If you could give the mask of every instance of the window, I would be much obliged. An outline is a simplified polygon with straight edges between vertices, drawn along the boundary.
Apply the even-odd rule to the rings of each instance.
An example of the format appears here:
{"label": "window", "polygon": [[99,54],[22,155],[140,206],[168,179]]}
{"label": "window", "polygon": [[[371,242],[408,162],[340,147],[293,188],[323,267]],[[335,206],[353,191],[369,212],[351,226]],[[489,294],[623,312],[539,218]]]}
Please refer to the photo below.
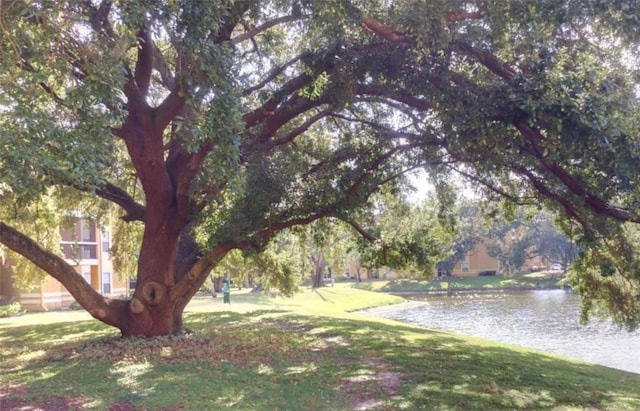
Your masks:
{"label": "window", "polygon": [[71,244],[63,243],[61,248],[65,258],[69,259],[78,260],[97,259],[96,245],[84,244]]}
{"label": "window", "polygon": [[81,241],[84,242],[95,242],[96,240],[96,235],[95,224],[87,221],[81,220]]}
{"label": "window", "polygon": [[467,273],[470,272],[470,266],[469,257],[470,256],[466,255],[464,260],[462,261],[461,266],[461,270],[463,273]]}
{"label": "window", "polygon": [[106,271],[102,273],[102,291],[103,295],[107,295],[111,293],[111,273]]}
{"label": "window", "polygon": [[81,250],[81,259],[95,259],[97,258],[96,247],[95,245],[82,245],[80,246]]}
{"label": "window", "polygon": [[109,233],[110,232],[106,230],[102,232],[102,252],[109,252],[110,248]]}

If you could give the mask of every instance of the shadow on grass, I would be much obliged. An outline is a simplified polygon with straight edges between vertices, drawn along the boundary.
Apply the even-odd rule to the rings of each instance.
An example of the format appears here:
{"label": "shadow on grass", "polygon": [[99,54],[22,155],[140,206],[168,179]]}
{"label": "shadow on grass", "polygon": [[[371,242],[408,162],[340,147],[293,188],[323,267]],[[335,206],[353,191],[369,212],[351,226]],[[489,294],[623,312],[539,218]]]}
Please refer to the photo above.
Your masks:
{"label": "shadow on grass", "polygon": [[373,286],[371,283],[365,282],[357,282],[352,285],[352,287],[358,289],[368,291],[373,291]]}
{"label": "shadow on grass", "polygon": [[242,313],[231,311],[217,311],[208,313],[190,312],[185,312],[183,318],[184,323],[187,328],[191,330],[197,330],[204,327],[215,327],[229,325],[242,322],[252,318],[259,317],[271,314],[276,315],[285,313],[286,311],[275,309],[267,310],[266,308],[261,310],[256,310],[249,313]]}
{"label": "shadow on grass", "polygon": [[75,340],[82,338],[87,338],[104,336],[118,334],[117,330],[102,323],[96,320],[89,319],[78,321],[58,321],[48,324],[4,326],[0,328],[0,340],[5,344],[9,345],[17,343],[30,346],[39,346],[48,347],[58,342],[70,339]]}
{"label": "shadow on grass", "polygon": [[322,329],[325,335],[356,336],[348,346],[338,347],[334,352],[339,358],[357,363],[365,361],[361,353],[367,353],[390,362],[403,376],[403,383],[392,402],[399,407],[410,403],[412,409],[552,409],[556,407],[574,407],[578,409],[600,409],[633,410],[640,409],[640,376],[596,365],[583,364],[542,353],[479,340],[471,344],[469,339],[448,333],[425,330],[403,325],[389,326],[377,322],[325,319],[318,318],[313,321],[314,325]]}
{"label": "shadow on grass", "polygon": [[314,287],[313,292],[316,294],[320,297],[323,302],[329,302],[329,300],[328,299],[324,297],[323,293],[319,289],[315,288]]}
{"label": "shadow on grass", "polygon": [[[107,327],[97,323],[61,323],[54,326],[2,329],[0,334],[4,339],[29,336],[25,346],[30,348],[37,338],[50,333],[49,340],[70,335],[72,339],[61,345],[44,348],[48,355],[18,364],[0,377],[1,385],[27,387],[25,392],[8,392],[0,401],[21,396],[37,404],[44,396],[61,395],[79,399],[84,407],[107,410],[115,404],[133,409],[159,409],[163,408],[263,410],[284,409],[308,410],[329,409],[353,409],[363,398],[376,406],[368,409],[492,410],[505,409],[640,409],[640,376],[600,367],[574,363],[553,356],[411,326],[368,320],[287,314],[277,310],[260,310],[245,314],[231,312],[187,313],[184,323],[197,330],[190,336],[149,340],[123,340],[109,336]],[[398,385],[386,390],[383,379],[398,375]]]}

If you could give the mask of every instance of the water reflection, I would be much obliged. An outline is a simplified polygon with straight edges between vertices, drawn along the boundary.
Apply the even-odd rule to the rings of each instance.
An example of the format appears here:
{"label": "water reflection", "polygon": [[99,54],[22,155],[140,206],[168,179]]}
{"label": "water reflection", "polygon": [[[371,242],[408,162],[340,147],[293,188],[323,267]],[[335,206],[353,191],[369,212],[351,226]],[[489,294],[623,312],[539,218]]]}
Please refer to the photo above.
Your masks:
{"label": "water reflection", "polygon": [[587,362],[599,364],[640,374],[640,332],[629,333],[607,321],[593,320],[585,326],[579,324],[579,300],[576,295],[560,290],[511,293],[494,293],[460,294],[452,296],[412,296],[411,300],[421,300],[413,303],[367,310],[369,314],[403,321],[430,328],[455,332],[537,349]]}

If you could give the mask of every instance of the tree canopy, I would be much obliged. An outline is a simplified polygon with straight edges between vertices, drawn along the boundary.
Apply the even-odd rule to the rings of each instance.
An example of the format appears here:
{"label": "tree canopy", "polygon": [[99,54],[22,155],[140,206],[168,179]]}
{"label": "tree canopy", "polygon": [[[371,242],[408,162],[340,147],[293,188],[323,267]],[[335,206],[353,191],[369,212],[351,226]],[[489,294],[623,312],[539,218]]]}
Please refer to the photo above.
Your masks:
{"label": "tree canopy", "polygon": [[278,231],[327,217],[355,222],[379,186],[396,183],[405,172],[423,167],[433,179],[443,200],[447,200],[447,182],[454,174],[477,182],[487,194],[518,204],[537,203],[564,215],[566,227],[580,233],[583,270],[576,273],[576,287],[593,301],[603,301],[620,322],[634,327],[640,319],[639,263],[630,234],[640,219],[637,72],[640,6],[636,1],[562,0],[421,1],[293,0],[235,1],[146,0],[137,2],[104,0],[18,1],[0,3],[0,134],[0,193],[3,203],[29,204],[69,189],[116,204],[124,221],[145,223],[137,266],[137,288],[130,300],[113,300],[97,294],[62,258],[44,248],[4,217],[0,225],[0,242],[20,254],[63,283],[80,304],[96,318],[120,329],[124,335],[155,335],[181,332],[183,309],[217,263],[232,249],[262,249]]}

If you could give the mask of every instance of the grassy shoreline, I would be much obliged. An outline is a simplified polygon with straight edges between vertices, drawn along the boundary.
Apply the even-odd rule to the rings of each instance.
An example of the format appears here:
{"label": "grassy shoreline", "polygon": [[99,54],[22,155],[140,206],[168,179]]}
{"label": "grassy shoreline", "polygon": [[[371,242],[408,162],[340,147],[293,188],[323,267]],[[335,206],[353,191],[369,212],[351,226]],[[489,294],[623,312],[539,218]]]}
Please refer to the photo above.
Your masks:
{"label": "grassy shoreline", "polygon": [[184,336],[147,340],[124,340],[117,338],[117,332],[92,319],[85,312],[50,312],[0,320],[0,344],[3,348],[0,364],[0,409],[40,408],[45,409],[152,410],[199,410],[222,409],[253,410],[393,410],[397,409],[458,410],[544,409],[551,410],[640,410],[640,375],[575,361],[535,351],[371,317],[352,311],[369,307],[403,302],[400,297],[353,288],[353,284],[344,283],[318,290],[306,290],[292,298],[232,293],[232,305],[227,305],[208,296],[197,296],[188,308],[184,321],[194,332]]}
{"label": "grassy shoreline", "polygon": [[467,277],[450,277],[440,280],[399,279],[395,280],[373,280],[360,283],[352,283],[355,288],[371,291],[401,294],[402,293],[450,293],[471,291],[475,292],[483,291],[529,290],[552,289],[562,289],[567,288],[566,280],[563,274],[559,272],[538,272],[511,278],[499,276]]}

